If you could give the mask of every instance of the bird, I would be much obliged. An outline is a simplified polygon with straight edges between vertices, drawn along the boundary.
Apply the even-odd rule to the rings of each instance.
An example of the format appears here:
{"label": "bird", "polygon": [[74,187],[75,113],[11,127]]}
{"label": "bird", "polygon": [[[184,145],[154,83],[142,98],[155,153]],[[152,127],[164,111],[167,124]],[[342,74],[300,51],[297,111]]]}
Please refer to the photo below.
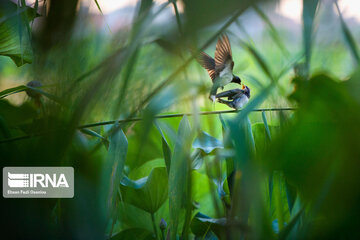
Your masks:
{"label": "bird", "polygon": [[[222,103],[227,105],[228,106],[237,110],[242,108],[245,104],[246,105],[250,98],[250,89],[247,85],[242,85],[242,89],[239,89],[239,88],[226,91],[220,93],[216,95],[216,97],[219,103]],[[228,98],[228,101],[221,99],[221,98],[225,98],[224,97]],[[231,101],[229,101],[229,100],[233,100]]]}
{"label": "bird", "polygon": [[225,34],[218,39],[216,46],[215,55],[215,59],[211,57],[207,54],[205,52],[201,52],[197,60],[207,71],[213,83],[210,93],[209,99],[214,102],[216,98],[217,88],[224,88],[224,86],[231,82],[241,84],[241,79],[237,76],[233,74],[234,62],[232,56],[231,46],[229,40],[228,36]]}

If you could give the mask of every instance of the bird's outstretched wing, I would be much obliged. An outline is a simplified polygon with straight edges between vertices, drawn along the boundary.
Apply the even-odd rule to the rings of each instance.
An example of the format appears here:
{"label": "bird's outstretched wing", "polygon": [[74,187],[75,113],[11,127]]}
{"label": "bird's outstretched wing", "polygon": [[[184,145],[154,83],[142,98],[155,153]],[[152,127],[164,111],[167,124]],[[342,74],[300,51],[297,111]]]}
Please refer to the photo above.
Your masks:
{"label": "bird's outstretched wing", "polygon": [[219,98],[228,97],[228,99],[234,99],[235,96],[239,95],[244,94],[243,90],[239,89],[234,89],[226,91],[220,93],[216,95],[216,98]]}
{"label": "bird's outstretched wing", "polygon": [[200,64],[207,70],[209,75],[213,82],[216,77],[215,66],[215,60],[207,54],[203,52],[201,52],[199,57],[197,59]]}
{"label": "bird's outstretched wing", "polygon": [[217,70],[217,71],[221,71],[226,67],[230,65],[231,68],[230,69],[232,70],[234,66],[234,61],[233,63],[232,55],[231,46],[227,35],[222,35],[218,40],[217,45],[216,43],[215,60],[215,66]]}

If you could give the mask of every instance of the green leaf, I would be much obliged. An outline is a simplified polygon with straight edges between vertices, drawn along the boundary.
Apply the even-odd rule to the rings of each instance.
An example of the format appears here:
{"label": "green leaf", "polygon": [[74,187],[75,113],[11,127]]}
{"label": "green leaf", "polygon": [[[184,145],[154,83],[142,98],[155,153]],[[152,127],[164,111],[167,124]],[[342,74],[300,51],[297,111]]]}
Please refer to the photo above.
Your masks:
{"label": "green leaf", "polygon": [[267,120],[265,112],[263,110],[262,114],[262,117],[264,124],[266,132],[266,137],[267,135],[268,140],[271,140],[271,136],[270,131]]}
{"label": "green leaf", "polygon": [[121,129],[119,129],[109,137],[109,145],[108,154],[106,160],[106,167],[104,175],[105,183],[110,175],[111,176],[110,181],[108,197],[108,206],[111,211],[115,203],[119,184],[122,177],[128,147],[128,143],[127,139],[125,135]]}
{"label": "green leaf", "polygon": [[206,236],[208,232],[212,231],[213,232],[220,238],[225,235],[225,227],[226,219],[224,218],[218,219],[214,219],[199,212],[194,217],[191,222],[191,230],[195,235],[196,236],[201,237]]}
{"label": "green leaf", "polygon": [[221,141],[213,137],[207,133],[203,131],[201,131],[198,137],[197,137],[192,145],[193,148],[197,149],[201,149],[204,153],[209,154],[215,150],[216,149],[223,148],[223,145]]}
{"label": "green leaf", "polygon": [[129,228],[131,229],[127,229],[111,237],[110,240],[135,240],[133,239],[140,240],[152,240],[156,238],[153,235],[152,237],[152,232],[151,232],[145,229],[137,228]]}
{"label": "green leaf", "polygon": [[338,12],[341,24],[342,33],[343,33],[345,41],[349,48],[351,52],[351,53],[356,61],[356,62],[359,66],[360,62],[360,59],[358,50],[356,42],[350,30],[346,24],[343,18],[342,14],[338,5],[337,1],[334,1],[335,4]]}
{"label": "green leaf", "polygon": [[164,159],[160,158],[145,162],[147,163],[142,164],[140,167],[139,167],[133,170],[129,173],[129,178],[132,179],[137,180],[145,177],[150,175],[151,171],[155,168],[161,167],[165,167]]}
{"label": "green leaf", "polygon": [[270,32],[270,35],[275,43],[285,56],[286,57],[290,56],[289,55],[289,52],[284,45],[279,34],[269,18],[268,17],[257,5],[254,5],[254,8],[256,12],[261,18],[268,27]]}
{"label": "green leaf", "polygon": [[[2,4],[0,10],[0,55],[10,57],[18,67],[26,63],[32,63],[32,50],[30,42],[29,22],[33,20],[38,14],[33,14],[34,10],[32,8],[25,6],[19,7],[20,10],[18,10],[18,6],[12,2],[8,1],[6,4]],[[28,34],[25,34],[25,29],[28,29]]]}
{"label": "green leaf", "polygon": [[289,212],[291,215],[293,207],[295,203],[297,193],[295,188],[292,185],[291,186],[285,178],[285,187],[287,200],[288,202]]}
{"label": "green leaf", "polygon": [[0,92],[0,99],[3,98],[4,98],[12,94],[18,93],[26,90],[28,88],[24,85],[22,85],[12,88],[7,89]]}
{"label": "green leaf", "polygon": [[303,209],[301,209],[292,219],[280,232],[279,235],[279,240],[283,240],[287,239],[287,238],[294,227],[298,222],[300,220],[303,213]]}
{"label": "green leaf", "polygon": [[31,87],[32,86],[27,86],[27,88],[32,90],[33,91],[37,92],[54,101],[58,103],[61,103],[61,99],[58,97],[52,94],[48,93],[44,91],[39,88]]}
{"label": "green leaf", "polygon": [[274,81],[274,76],[273,76],[271,71],[270,68],[265,60],[261,54],[253,47],[251,45],[244,42],[242,42],[242,46],[253,56],[259,65],[262,69],[265,74],[271,81]]}
{"label": "green leaf", "polygon": [[317,0],[303,0],[303,12],[302,16],[303,24],[303,39],[305,58],[306,76],[310,75],[309,74],[310,63],[312,46],[313,28],[313,24],[317,7],[319,1]]}
{"label": "green leaf", "polygon": [[169,174],[171,162],[171,150],[168,143],[162,130],[156,121],[155,120],[155,125],[161,135],[162,139],[162,146],[163,154],[166,166],[167,172]]}
{"label": "green leaf", "polygon": [[189,171],[189,153],[191,146],[191,131],[190,126],[188,120],[186,116],[184,116],[180,123],[178,130],[177,139],[175,144],[174,151],[172,158],[170,170],[169,175],[169,198],[170,220],[169,226],[170,228],[170,239],[175,239],[177,233],[179,222],[180,213],[181,209],[185,202],[185,197],[187,182]]}
{"label": "green leaf", "polygon": [[85,128],[80,130],[81,132],[90,136],[96,137],[102,139],[102,140],[106,140],[105,138],[98,133],[92,130]]}
{"label": "green leaf", "polygon": [[149,176],[138,180],[134,181],[126,177],[122,178],[120,190],[121,190],[123,201],[127,202],[151,214],[155,213],[162,205],[166,201],[168,193],[168,182],[166,170],[163,166],[159,168],[154,168],[151,172]]}
{"label": "green leaf", "polygon": [[119,232],[126,229],[130,227],[133,228],[138,228],[145,229],[152,232],[153,231],[150,214],[147,212],[135,206],[125,202],[120,202],[116,210],[118,217],[115,221],[117,220],[119,225],[115,230],[115,232]]}
{"label": "green leaf", "polygon": [[81,132],[87,135],[99,138],[104,144],[107,149],[108,149],[109,145],[109,141],[101,135],[98,133],[92,130],[85,128],[84,129],[80,129]]}

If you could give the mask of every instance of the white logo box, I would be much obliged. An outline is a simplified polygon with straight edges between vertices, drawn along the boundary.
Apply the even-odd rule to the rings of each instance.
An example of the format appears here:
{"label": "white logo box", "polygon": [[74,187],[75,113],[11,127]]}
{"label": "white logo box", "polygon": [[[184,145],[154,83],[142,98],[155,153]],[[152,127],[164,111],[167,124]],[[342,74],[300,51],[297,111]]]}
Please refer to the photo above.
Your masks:
{"label": "white logo box", "polygon": [[73,167],[3,167],[3,197],[6,198],[73,198],[74,194],[74,171]]}

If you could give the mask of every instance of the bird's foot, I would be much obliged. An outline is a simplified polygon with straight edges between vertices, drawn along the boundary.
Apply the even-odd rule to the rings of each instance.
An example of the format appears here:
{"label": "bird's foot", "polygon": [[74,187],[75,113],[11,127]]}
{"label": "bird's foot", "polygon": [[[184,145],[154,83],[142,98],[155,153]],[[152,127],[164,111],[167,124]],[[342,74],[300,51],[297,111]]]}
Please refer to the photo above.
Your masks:
{"label": "bird's foot", "polygon": [[215,102],[216,96],[214,95],[210,95],[209,98],[212,102]]}

